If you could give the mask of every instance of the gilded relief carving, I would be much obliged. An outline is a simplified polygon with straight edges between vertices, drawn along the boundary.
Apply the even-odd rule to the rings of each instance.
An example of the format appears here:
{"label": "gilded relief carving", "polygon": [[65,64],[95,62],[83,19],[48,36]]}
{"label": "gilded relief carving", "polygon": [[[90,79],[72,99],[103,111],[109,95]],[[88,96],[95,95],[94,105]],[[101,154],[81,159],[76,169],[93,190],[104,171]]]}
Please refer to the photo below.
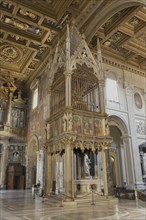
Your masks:
{"label": "gilded relief carving", "polygon": [[94,124],[94,135],[96,136],[101,135],[102,129],[102,127],[101,120],[95,119]]}
{"label": "gilded relief carving", "polygon": [[72,113],[68,112],[66,112],[63,117],[63,129],[64,133],[66,131],[72,131]]}
{"label": "gilded relief carving", "polygon": [[18,19],[15,19],[11,17],[5,16],[3,16],[2,20],[4,23],[19,29],[22,30],[27,31],[33,34],[40,35],[41,35],[42,31],[41,29],[33,25],[19,21]]}
{"label": "gilded relief carving", "polygon": [[84,134],[93,135],[93,120],[88,118],[84,118],[83,123],[83,128]]}
{"label": "gilded relief carving", "polygon": [[12,45],[6,44],[2,45],[0,47],[0,59],[4,62],[15,62],[13,63],[19,62],[22,57],[23,54],[22,53],[19,49],[18,47]]}
{"label": "gilded relief carving", "polygon": [[38,16],[35,14],[29,11],[24,9],[25,8],[21,8],[19,11],[20,14],[26,17],[30,18],[34,20],[37,20]]}
{"label": "gilded relief carving", "polygon": [[81,118],[82,117],[77,116],[73,116],[73,132],[74,130],[77,134],[81,134],[82,132]]}

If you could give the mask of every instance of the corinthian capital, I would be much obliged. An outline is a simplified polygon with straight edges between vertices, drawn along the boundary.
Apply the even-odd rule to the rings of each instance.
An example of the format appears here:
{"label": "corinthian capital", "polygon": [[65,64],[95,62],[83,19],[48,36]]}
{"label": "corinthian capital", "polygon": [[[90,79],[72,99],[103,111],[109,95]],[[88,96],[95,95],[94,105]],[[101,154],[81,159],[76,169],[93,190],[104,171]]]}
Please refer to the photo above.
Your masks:
{"label": "corinthian capital", "polygon": [[77,137],[71,136],[66,137],[62,138],[61,142],[66,145],[71,145],[75,142],[76,138]]}

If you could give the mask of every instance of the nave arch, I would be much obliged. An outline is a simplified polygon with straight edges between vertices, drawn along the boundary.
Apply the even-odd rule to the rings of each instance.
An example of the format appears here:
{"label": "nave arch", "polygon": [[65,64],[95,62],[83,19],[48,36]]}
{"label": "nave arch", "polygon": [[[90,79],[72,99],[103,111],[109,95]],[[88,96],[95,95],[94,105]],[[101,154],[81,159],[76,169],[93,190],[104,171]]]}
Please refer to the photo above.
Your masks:
{"label": "nave arch", "polygon": [[120,117],[115,115],[110,115],[109,118],[109,125],[110,135],[113,139],[113,141],[111,145],[110,155],[111,169],[111,173],[113,184],[114,185],[118,186],[122,186],[126,183],[127,187],[132,187],[134,183],[134,173],[133,158],[133,154],[131,146],[131,142],[128,129],[126,122],[125,120]]}
{"label": "nave arch", "polygon": [[130,0],[114,1],[114,0],[109,2],[111,3],[105,7],[103,12],[103,10],[102,10],[95,14],[95,15],[92,19],[90,23],[85,23],[81,30],[81,34],[83,31],[86,37],[88,43],[89,42],[90,42],[92,38],[96,33],[99,28],[109,19],[115,14],[122,10],[127,8],[130,7],[141,5],[145,5],[145,0]]}

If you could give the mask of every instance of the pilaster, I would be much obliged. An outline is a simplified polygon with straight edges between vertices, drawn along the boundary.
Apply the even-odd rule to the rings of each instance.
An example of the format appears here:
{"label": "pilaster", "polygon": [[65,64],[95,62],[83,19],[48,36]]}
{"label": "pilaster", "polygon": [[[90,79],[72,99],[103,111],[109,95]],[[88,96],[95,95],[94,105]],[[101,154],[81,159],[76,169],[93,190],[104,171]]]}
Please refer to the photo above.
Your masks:
{"label": "pilaster", "polygon": [[142,177],[142,173],[140,167],[140,160],[138,144],[137,137],[135,120],[134,109],[133,111],[134,106],[133,91],[133,86],[127,85],[125,89],[127,102],[127,106],[129,121],[130,130],[131,138],[131,143],[132,147],[131,151],[132,155],[132,160],[134,160],[133,164],[135,179],[135,184],[137,187],[141,187],[141,185],[143,185]]}

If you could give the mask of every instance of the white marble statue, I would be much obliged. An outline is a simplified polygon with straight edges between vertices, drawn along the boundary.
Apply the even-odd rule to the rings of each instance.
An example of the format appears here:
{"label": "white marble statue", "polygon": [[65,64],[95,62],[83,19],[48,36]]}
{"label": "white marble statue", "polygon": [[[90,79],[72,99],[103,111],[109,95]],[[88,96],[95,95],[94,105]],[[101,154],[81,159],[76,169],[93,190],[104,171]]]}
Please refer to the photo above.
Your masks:
{"label": "white marble statue", "polygon": [[87,177],[91,177],[90,172],[90,166],[91,162],[87,154],[85,154],[84,157],[84,166],[85,176]]}

